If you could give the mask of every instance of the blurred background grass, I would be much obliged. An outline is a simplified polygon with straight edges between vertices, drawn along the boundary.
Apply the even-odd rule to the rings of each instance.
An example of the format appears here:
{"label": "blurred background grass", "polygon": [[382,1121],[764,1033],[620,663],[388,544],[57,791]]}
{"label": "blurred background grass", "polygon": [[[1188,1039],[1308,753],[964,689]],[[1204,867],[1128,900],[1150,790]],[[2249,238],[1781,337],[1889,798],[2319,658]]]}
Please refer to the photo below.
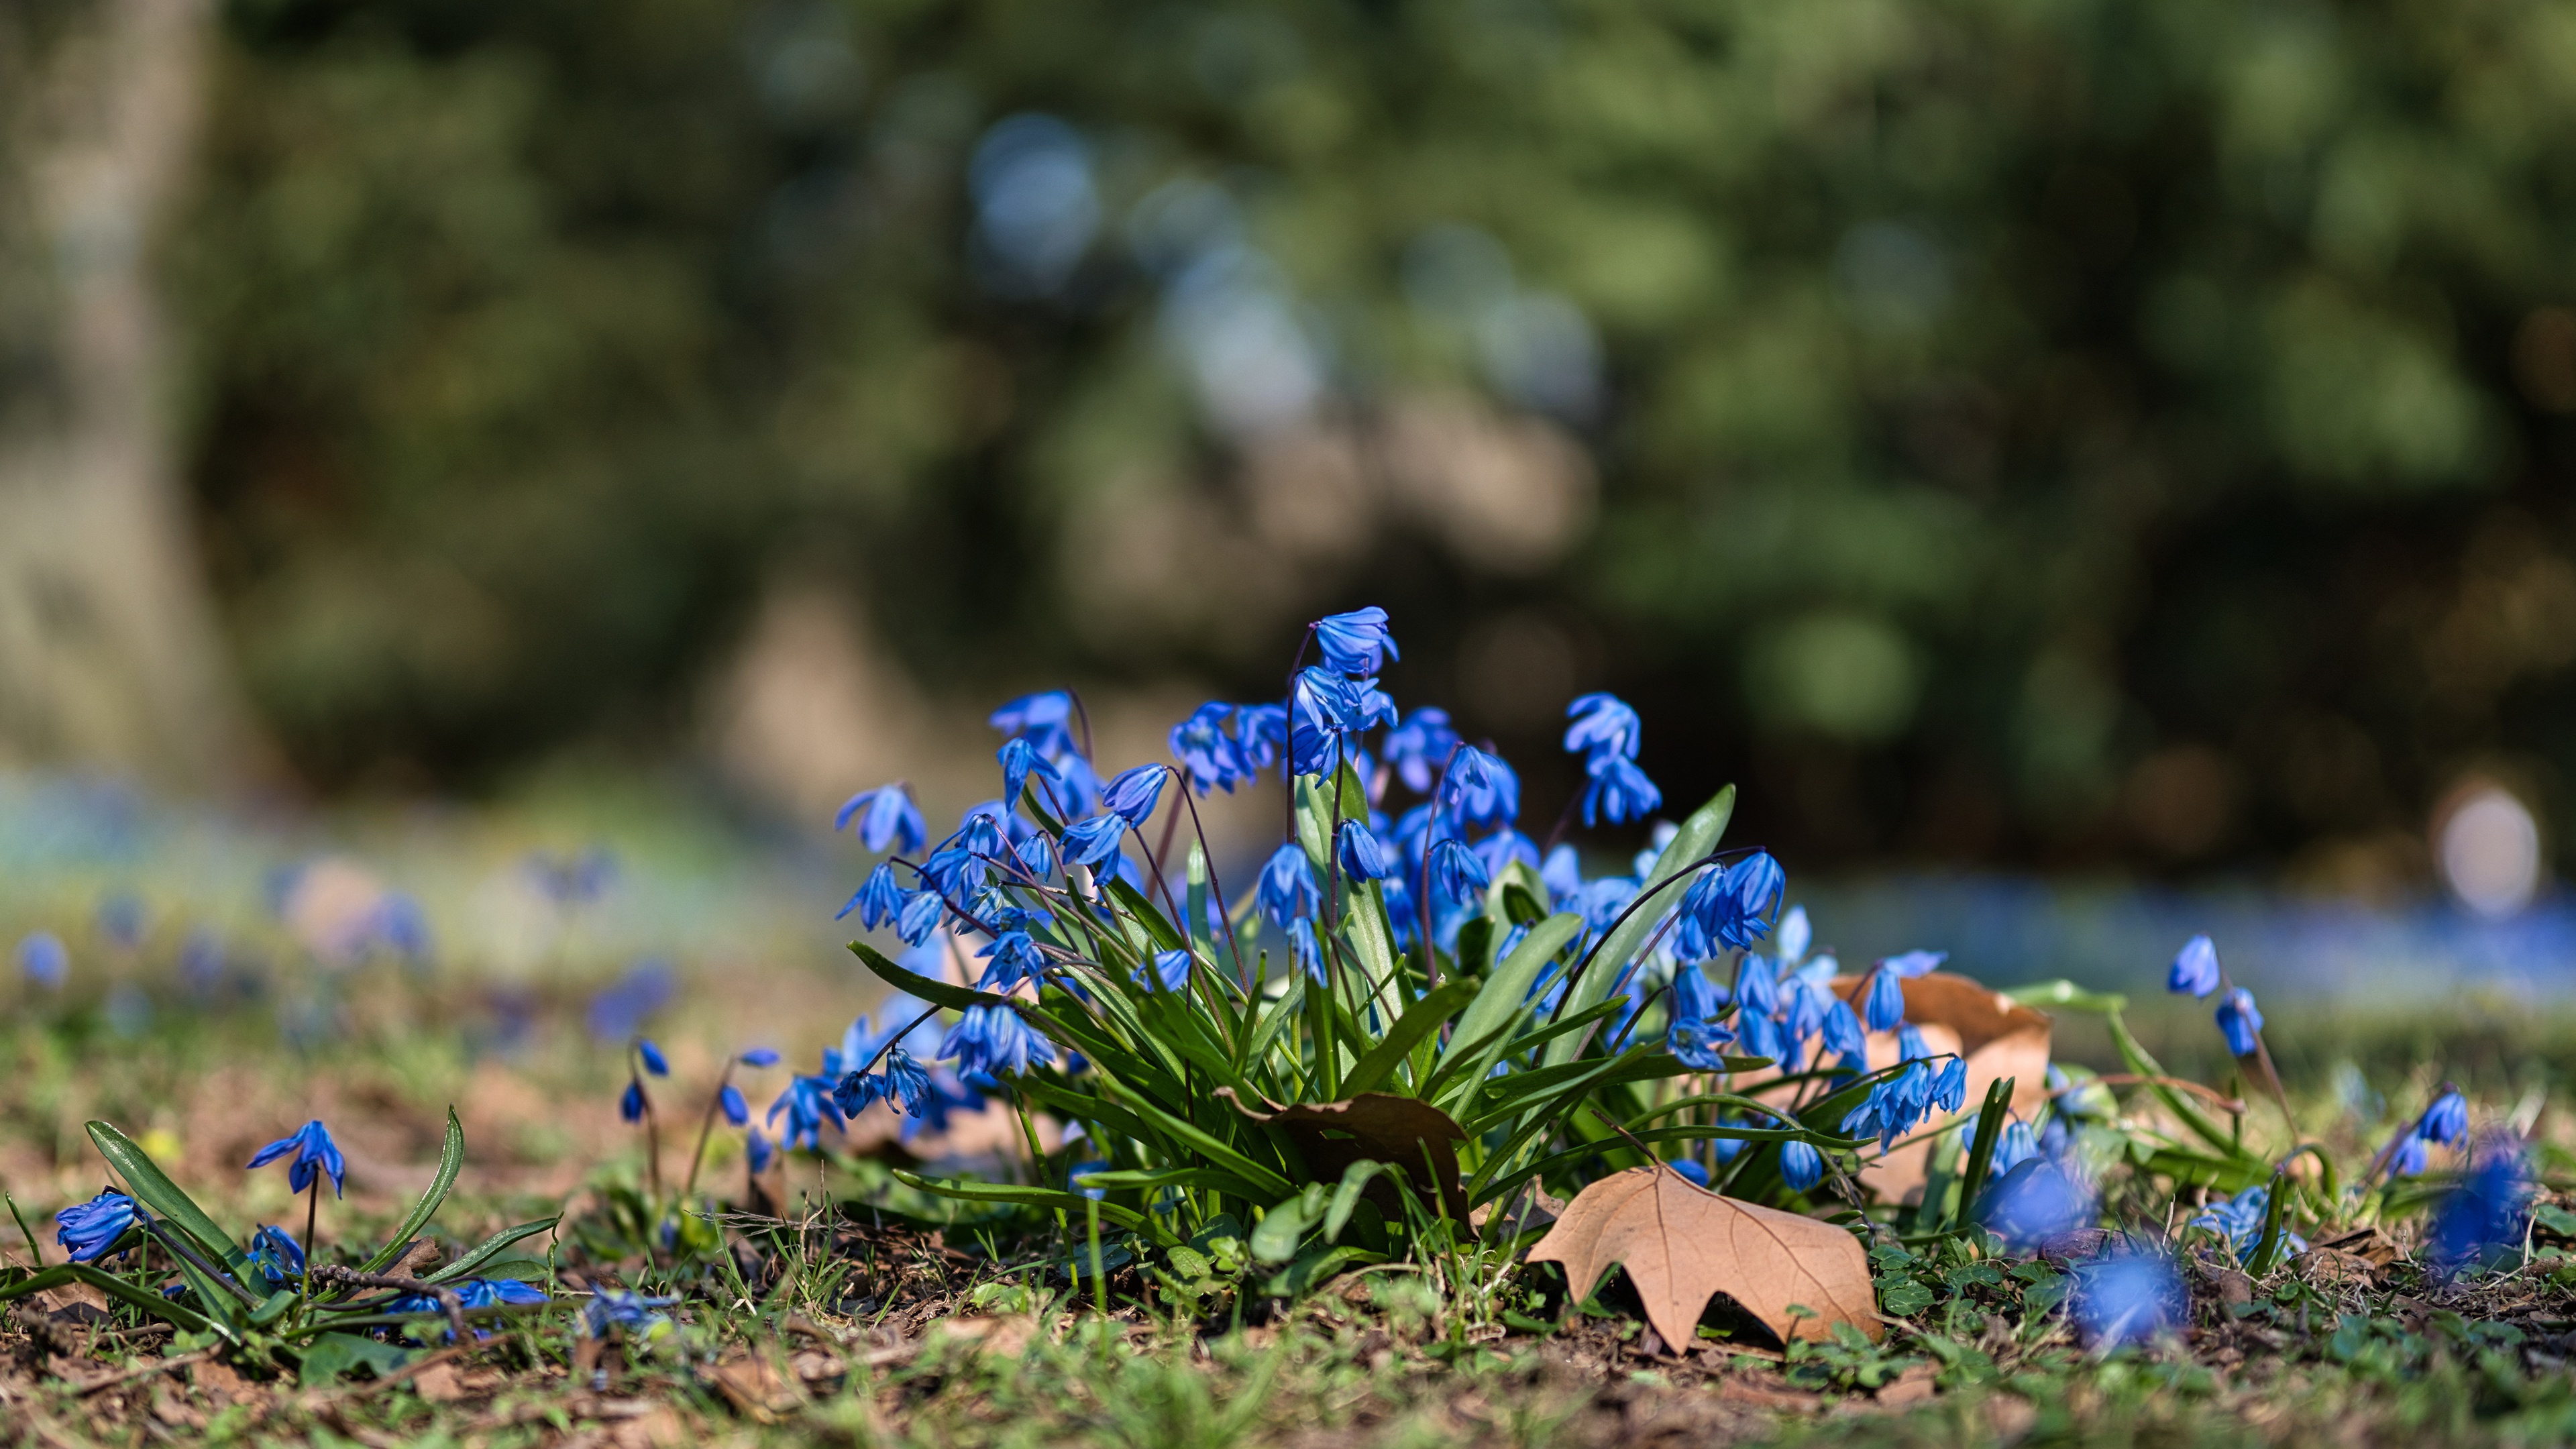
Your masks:
{"label": "blurred background grass", "polygon": [[[522,970],[490,903],[530,850],[616,849],[628,888],[585,960],[823,952],[852,860],[813,834],[842,795],[905,774],[942,814],[991,792],[985,708],[1028,687],[1080,685],[1122,764],[1201,698],[1272,695],[1304,619],[1380,602],[1406,648],[1389,687],[1502,745],[1547,819],[1575,780],[1552,738],[1572,693],[1612,688],[1645,711],[1644,765],[1677,804],[1741,781],[1740,838],[1771,845],[1847,953],[1944,944],[1990,979],[2147,972],[2204,921],[2256,984],[2554,990],[2569,932],[2547,868],[2575,826],[2576,151],[2576,8],[2555,0],[2241,5],[1841,0],[1795,6],[1536,0],[1191,4],[674,0],[607,8],[548,0],[27,0],[0,12],[0,749],[22,817],[4,926],[86,921],[117,892],[266,920],[265,874],[337,850],[427,903],[444,953]],[[47,852],[54,800],[124,789],[153,841],[126,855]]]}

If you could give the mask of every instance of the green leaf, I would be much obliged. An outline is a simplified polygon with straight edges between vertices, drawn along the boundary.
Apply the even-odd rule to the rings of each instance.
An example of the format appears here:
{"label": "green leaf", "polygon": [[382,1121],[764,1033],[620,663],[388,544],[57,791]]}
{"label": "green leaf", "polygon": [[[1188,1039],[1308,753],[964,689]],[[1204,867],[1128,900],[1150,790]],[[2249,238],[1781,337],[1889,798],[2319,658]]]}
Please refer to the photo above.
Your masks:
{"label": "green leaf", "polygon": [[[1730,819],[1737,790],[1730,784],[1688,818],[1658,858],[1640,896],[1654,895],[1611,930],[1593,954],[1592,962],[1581,978],[1572,983],[1558,1009],[1559,1015],[1583,1009],[1606,997],[1626,963],[1642,947],[1667,906],[1676,902],[1685,886],[1675,885],[1654,896],[1656,889],[1714,850]],[[1545,1060],[1551,1066],[1570,1061],[1582,1051],[1585,1037],[1562,1038],[1548,1048]]]}
{"label": "green leaf", "polygon": [[[1270,1297],[1297,1298],[1316,1285],[1351,1267],[1365,1266],[1387,1261],[1386,1255],[1349,1245],[1327,1247],[1299,1259],[1267,1280],[1262,1291]],[[1277,1363],[1286,1356],[1273,1354],[1265,1357],[1265,1363]]]}
{"label": "green leaf", "polygon": [[1081,1173],[1083,1186],[1114,1190],[1153,1191],[1168,1187],[1187,1188],[1247,1197],[1254,1195],[1247,1184],[1237,1174],[1204,1167],[1178,1167],[1152,1170],[1108,1170]]}
{"label": "green leaf", "polygon": [[151,1316],[171,1323],[190,1333],[214,1333],[227,1339],[236,1337],[230,1328],[176,1302],[129,1281],[86,1264],[60,1264],[31,1273],[13,1268],[0,1288],[0,1302],[73,1282],[83,1283],[122,1300]]}
{"label": "green leaf", "polygon": [[1386,1164],[1373,1159],[1363,1158],[1354,1161],[1346,1167],[1323,1219],[1324,1235],[1327,1242],[1336,1240],[1356,1209],[1368,1180],[1380,1173],[1393,1170]]}
{"label": "green leaf", "polygon": [[248,1256],[234,1240],[164,1174],[142,1149],[109,1123],[95,1119],[86,1124],[87,1131],[102,1156],[124,1178],[137,1201],[194,1240],[203,1251],[218,1258],[224,1266],[239,1270]]}
{"label": "green leaf", "polygon": [[847,947],[870,971],[898,989],[931,1004],[961,1011],[976,1006],[1008,1005],[1008,998],[951,984],[912,972],[891,961],[865,943],[853,940]]}
{"label": "green leaf", "polygon": [[1580,933],[1584,921],[1578,913],[1561,913],[1533,927],[1512,952],[1483,979],[1482,988],[1460,1016],[1439,1064],[1444,1072],[1457,1060],[1474,1077],[1481,1077],[1499,1057],[1503,1038],[1496,1033],[1506,1032],[1532,1009],[1529,993],[1542,969]]}
{"label": "green leaf", "polygon": [[299,1376],[302,1386],[310,1388],[327,1386],[341,1375],[362,1366],[369,1367],[380,1378],[403,1366],[412,1356],[411,1350],[371,1338],[342,1333],[322,1333],[304,1347]]}
{"label": "green leaf", "polygon": [[2124,1010],[2127,1003],[2124,995],[2091,991],[2064,978],[2017,987],[1998,993],[2016,1002],[2037,1007],[2060,1007],[2108,1014]]}
{"label": "green leaf", "polygon": [[497,1233],[454,1261],[427,1275],[424,1281],[435,1283],[473,1274],[478,1267],[498,1255],[501,1251],[526,1238],[553,1229],[560,1220],[559,1216],[516,1225]]}
{"label": "green leaf", "polygon": [[1390,1077],[1413,1047],[1435,1031],[1451,1014],[1480,996],[1482,984],[1472,980],[1449,981],[1413,1004],[1385,1037],[1356,1063],[1341,1085],[1343,1097],[1376,1090]]}
{"label": "green leaf", "polygon": [[550,1264],[540,1260],[522,1257],[500,1259],[481,1265],[472,1276],[486,1280],[506,1280],[527,1283],[545,1284],[551,1280],[554,1270]]}
{"label": "green leaf", "polygon": [[455,1108],[451,1105],[448,1111],[440,1161],[432,1183],[385,1245],[360,1268],[362,1272],[379,1273],[399,1258],[416,1236],[427,1227],[460,1174],[464,1153],[463,1133]]}
{"label": "green leaf", "polygon": [[908,1186],[940,1196],[966,1201],[1030,1206],[1079,1214],[1096,1209],[1102,1218],[1130,1230],[1148,1234],[1160,1245],[1168,1246],[1180,1241],[1161,1228],[1148,1214],[1076,1193],[1029,1186],[987,1183],[962,1179],[931,1179],[894,1167],[890,1174]]}
{"label": "green leaf", "polygon": [[1255,1258],[1266,1263],[1286,1263],[1294,1257],[1305,1234],[1316,1225],[1323,1215],[1327,1191],[1322,1183],[1312,1183],[1298,1194],[1282,1201],[1268,1211],[1249,1235],[1249,1247]]}

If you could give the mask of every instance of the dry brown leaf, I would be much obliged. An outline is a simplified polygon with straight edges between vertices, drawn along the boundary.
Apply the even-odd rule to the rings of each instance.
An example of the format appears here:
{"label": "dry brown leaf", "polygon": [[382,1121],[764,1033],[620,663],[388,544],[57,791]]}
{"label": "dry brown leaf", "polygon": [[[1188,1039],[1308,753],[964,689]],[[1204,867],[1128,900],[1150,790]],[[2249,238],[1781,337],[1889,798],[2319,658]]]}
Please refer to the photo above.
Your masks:
{"label": "dry brown leaf", "polygon": [[466,1392],[452,1363],[439,1363],[414,1376],[412,1381],[416,1393],[425,1402],[436,1404],[457,1402],[466,1397]]}
{"label": "dry brown leaf", "polygon": [[[1363,1093],[1345,1101],[1268,1106],[1268,1111],[1257,1110],[1236,1097],[1230,1088],[1218,1088],[1247,1119],[1279,1127],[1303,1162],[1309,1180],[1333,1182],[1354,1162],[1371,1159],[1401,1168],[1419,1191],[1438,1190],[1453,1218],[1465,1221],[1469,1211],[1452,1144],[1468,1135],[1450,1116],[1425,1102],[1388,1093]],[[1391,1212],[1397,1207],[1390,1196],[1379,1208]],[[1431,1180],[1426,1181],[1426,1155]]]}
{"label": "dry brown leaf", "polygon": [[[2012,1078],[2012,1110],[2027,1116],[2044,1101],[2051,1046],[2051,1020],[2045,1014],[2004,997],[1966,976],[1934,971],[1904,981],[1905,1015],[1936,1054],[1959,1053],[1966,1061],[1967,1089],[1961,1114],[1934,1113],[1917,1132],[1926,1132],[1978,1111],[1994,1081]],[[1858,1181],[1885,1202],[1917,1202],[1927,1183],[1932,1139],[1927,1136],[1863,1168]],[[1896,1032],[1870,1034],[1867,1063],[1873,1071],[1901,1060]],[[1853,1004],[1867,977],[1842,977],[1833,982],[1834,992]]]}
{"label": "dry brown leaf", "polygon": [[[1527,1260],[1561,1263],[1574,1295],[1588,1294],[1611,1265],[1623,1266],[1644,1305],[1650,1325],[1668,1344],[1691,1345],[1701,1315],[1714,1295],[1723,1292],[1782,1339],[1826,1339],[1835,1323],[1850,1323],[1874,1341],[1882,1336],[1866,1254],[1857,1238],[1833,1225],[1709,1193],[1667,1170],[1641,1166],[1585,1186]],[[1812,1310],[1814,1316],[1791,1317],[1792,1304]]]}
{"label": "dry brown leaf", "polygon": [[740,1413],[758,1423],[769,1424],[795,1409],[803,1397],[799,1387],[785,1376],[767,1354],[742,1351],[707,1371],[708,1379]]}

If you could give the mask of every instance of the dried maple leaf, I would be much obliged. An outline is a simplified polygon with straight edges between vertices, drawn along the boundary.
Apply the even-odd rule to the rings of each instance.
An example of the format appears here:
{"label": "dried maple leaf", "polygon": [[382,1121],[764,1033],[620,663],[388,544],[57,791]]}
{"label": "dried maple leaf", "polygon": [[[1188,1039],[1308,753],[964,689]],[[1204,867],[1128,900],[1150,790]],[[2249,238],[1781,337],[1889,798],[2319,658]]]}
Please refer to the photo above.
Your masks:
{"label": "dried maple leaf", "polygon": [[[1231,1088],[1219,1088],[1217,1094],[1231,1101],[1247,1119],[1277,1127],[1301,1157],[1309,1181],[1335,1182],[1355,1160],[1376,1160],[1402,1169],[1418,1191],[1438,1190],[1454,1219],[1468,1218],[1468,1203],[1458,1173],[1454,1142],[1466,1139],[1466,1132],[1447,1114],[1420,1100],[1382,1093],[1363,1093],[1344,1101],[1287,1105],[1267,1104],[1269,1111],[1257,1110],[1236,1097]],[[1382,1210],[1395,1210],[1391,1196],[1381,1203]],[[1376,1200],[1384,1189],[1373,1189],[1368,1195]]]}
{"label": "dried maple leaf", "polygon": [[[1528,1262],[1559,1262],[1575,1295],[1588,1294],[1611,1265],[1623,1266],[1644,1305],[1650,1324],[1666,1343],[1686,1349],[1712,1296],[1723,1292],[1782,1339],[1826,1339],[1835,1323],[1850,1323],[1874,1341],[1882,1335],[1867,1258],[1860,1241],[1841,1227],[1732,1199],[1699,1188],[1669,1170],[1641,1166],[1587,1185],[1528,1256]],[[1791,1316],[1793,1304],[1813,1311],[1813,1316]]]}
{"label": "dried maple leaf", "polygon": [[[2012,1109],[2026,1117],[2037,1109],[2047,1092],[2045,1077],[2051,1050],[2051,1019],[2042,1012],[2012,1001],[1966,976],[1935,972],[1904,980],[1905,1015],[1935,1054],[1959,1053],[1965,1060],[1967,1083],[1963,1116],[1977,1113],[1994,1081],[2013,1079]],[[1865,1166],[1858,1181],[1884,1202],[1917,1201],[1926,1185],[1932,1141],[1928,1136]],[[1895,1064],[1900,1058],[1896,1033],[1872,1033],[1868,1039],[1868,1065],[1873,1069]],[[1854,1004],[1865,977],[1843,977],[1833,982],[1833,990]],[[1918,1132],[1952,1121],[1953,1115],[1935,1112]]]}

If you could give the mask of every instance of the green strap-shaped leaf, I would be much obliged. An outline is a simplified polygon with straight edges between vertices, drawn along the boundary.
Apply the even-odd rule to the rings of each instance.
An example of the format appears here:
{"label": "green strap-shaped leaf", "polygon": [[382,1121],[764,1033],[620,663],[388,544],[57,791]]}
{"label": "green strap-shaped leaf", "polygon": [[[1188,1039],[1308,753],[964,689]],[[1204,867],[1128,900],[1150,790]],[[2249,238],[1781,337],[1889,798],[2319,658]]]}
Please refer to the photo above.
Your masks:
{"label": "green strap-shaped leaf", "polygon": [[1346,1167],[1323,1219],[1324,1237],[1327,1243],[1335,1242],[1357,1207],[1367,1182],[1380,1173],[1398,1170],[1374,1159],[1362,1158],[1352,1162]]}
{"label": "green strap-shaped leaf", "polygon": [[191,1333],[213,1332],[229,1340],[238,1340],[231,1329],[171,1299],[86,1264],[59,1264],[31,1273],[16,1268],[0,1274],[0,1302],[74,1282],[86,1284]]}
{"label": "green strap-shaped leaf", "polygon": [[951,984],[915,973],[896,964],[863,942],[851,941],[847,947],[870,971],[897,988],[925,1002],[960,1011],[973,1007],[1007,1005],[1008,998]]}
{"label": "green strap-shaped leaf", "polygon": [[558,1216],[517,1225],[497,1233],[455,1261],[427,1275],[423,1281],[438,1283],[473,1274],[477,1268],[497,1257],[502,1251],[526,1238],[553,1229],[560,1220]]}
{"label": "green strap-shaped leaf", "polygon": [[199,1247],[227,1267],[238,1270],[248,1260],[245,1251],[191,1199],[171,1181],[140,1147],[109,1123],[97,1119],[86,1123],[86,1130],[104,1159],[124,1178],[135,1198],[156,1215],[186,1233]]}
{"label": "green strap-shaped leaf", "polygon": [[1440,1064],[1444,1068],[1465,1060],[1464,1052],[1479,1053],[1471,1070],[1480,1074],[1499,1058],[1500,1044],[1493,1035],[1496,1028],[1512,1026],[1533,1008],[1528,996],[1540,973],[1582,930],[1584,920],[1578,913],[1560,913],[1536,925],[1482,983],[1482,988],[1460,1016]]}
{"label": "green strap-shaped leaf", "polygon": [[457,1179],[463,1163],[465,1143],[456,1109],[451,1105],[448,1111],[440,1162],[432,1183],[386,1244],[361,1267],[361,1272],[378,1273],[396,1260],[419,1233],[427,1227]]}
{"label": "green strap-shaped leaf", "polygon": [[1038,1207],[1078,1214],[1094,1209],[1104,1218],[1130,1230],[1144,1233],[1167,1247],[1181,1241],[1160,1227],[1150,1215],[1116,1204],[1065,1191],[1037,1187],[956,1179],[947,1180],[926,1178],[895,1167],[890,1174],[906,1185],[940,1196],[969,1201]]}
{"label": "green strap-shaped leaf", "polygon": [[1379,1090],[1415,1045],[1433,1032],[1453,1013],[1476,998],[1483,983],[1453,979],[1412,1005],[1376,1045],[1363,1055],[1343,1081],[1342,1092],[1346,1097]]}
{"label": "green strap-shaped leaf", "polygon": [[1242,1069],[1247,1073],[1256,1072],[1272,1048],[1295,1025],[1304,1001],[1308,980],[1304,971],[1291,972],[1288,987],[1278,1001],[1269,1005],[1256,1022],[1246,1042]]}
{"label": "green strap-shaped leaf", "polygon": [[1080,1181],[1086,1186],[1112,1190],[1152,1191],[1173,1187],[1194,1189],[1242,1197],[1252,1196],[1252,1187],[1236,1174],[1198,1166],[1150,1170],[1108,1170],[1081,1173]]}
{"label": "green strap-shaped leaf", "polygon": [[[1600,944],[1583,976],[1572,984],[1558,1011],[1563,1015],[1583,1009],[1606,997],[1631,957],[1640,950],[1667,907],[1677,903],[1686,886],[1676,885],[1662,892],[1623,919]],[[1686,820],[1658,858],[1645,883],[1648,893],[1715,849],[1730,819],[1737,791],[1730,784]],[[1548,1048],[1545,1061],[1554,1066],[1574,1059],[1583,1049],[1587,1036],[1562,1037]]]}

